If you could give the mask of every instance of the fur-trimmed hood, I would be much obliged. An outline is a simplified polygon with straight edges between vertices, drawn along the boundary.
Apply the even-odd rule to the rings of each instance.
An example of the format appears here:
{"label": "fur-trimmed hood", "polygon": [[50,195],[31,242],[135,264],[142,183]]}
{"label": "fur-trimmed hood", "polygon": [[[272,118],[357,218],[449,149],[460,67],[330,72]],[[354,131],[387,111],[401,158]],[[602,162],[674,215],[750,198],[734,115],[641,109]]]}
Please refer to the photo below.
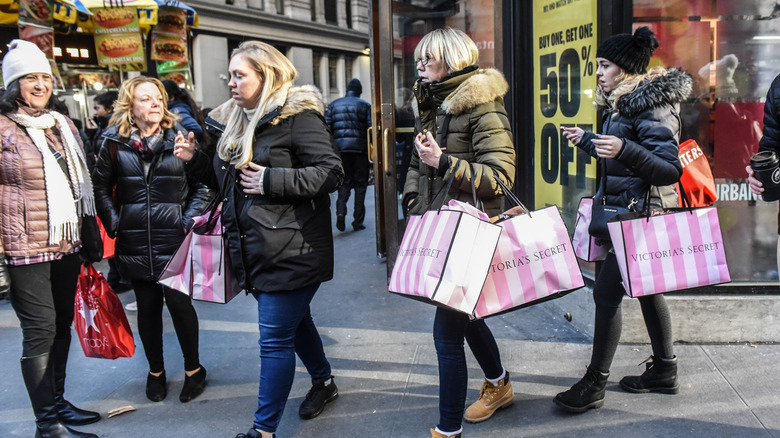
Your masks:
{"label": "fur-trimmed hood", "polygon": [[[325,108],[320,91],[314,85],[304,85],[280,90],[274,98],[278,101],[278,105],[271,106],[272,110],[261,120],[261,124],[268,123],[275,125],[288,118],[307,110],[311,110],[316,112],[322,116],[325,114]],[[209,118],[218,123],[219,123],[223,129],[231,114],[236,108],[235,100],[231,99],[217,107],[208,114]]]}
{"label": "fur-trimmed hood", "polygon": [[637,86],[635,90],[621,97],[617,103],[617,109],[621,115],[632,118],[644,111],[664,105],[670,105],[674,106],[686,100],[692,91],[693,79],[691,75],[679,69],[672,68],[655,75],[650,75]]}
{"label": "fur-trimmed hood", "polygon": [[419,82],[415,84],[414,91],[417,98],[411,102],[415,115],[419,116],[418,100],[423,100],[427,95],[443,98],[440,106],[445,113],[456,115],[465,113],[482,104],[493,101],[497,98],[502,98],[508,91],[508,84],[501,73],[497,70],[492,68],[478,69],[473,66],[470,71],[465,69],[445,78],[441,81],[427,83]]}

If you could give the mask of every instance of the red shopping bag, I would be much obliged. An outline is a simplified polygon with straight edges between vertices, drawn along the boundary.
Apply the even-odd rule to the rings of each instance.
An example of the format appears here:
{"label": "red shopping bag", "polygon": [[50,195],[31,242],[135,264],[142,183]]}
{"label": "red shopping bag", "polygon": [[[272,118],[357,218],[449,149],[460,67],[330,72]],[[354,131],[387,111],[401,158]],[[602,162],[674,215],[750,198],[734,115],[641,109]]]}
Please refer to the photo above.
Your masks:
{"label": "red shopping bag", "polygon": [[96,216],[97,221],[99,228],[104,248],[103,253],[103,258],[108,259],[114,257],[115,253],[115,239],[109,237],[103,225],[101,220]]}
{"label": "red shopping bag", "polygon": [[135,350],[133,335],[121,302],[100,272],[96,270],[92,264],[85,263],[82,267],[78,280],[74,306],[74,325],[83,350],[87,357],[114,359],[121,357],[132,357]]}
{"label": "red shopping bag", "polygon": [[[681,143],[679,150],[679,157],[683,167],[683,173],[680,180],[692,207],[704,207],[712,205],[717,199],[717,193],[714,178],[708,161],[695,140],[691,139]],[[683,208],[682,198],[680,196],[678,206]]]}
{"label": "red shopping bag", "polygon": [[592,216],[592,211],[594,199],[591,197],[582,197],[578,209],[574,234],[572,239],[575,255],[579,258],[585,261],[592,262],[605,260],[608,253],[609,248],[608,244],[601,245],[599,239],[592,237],[589,233],[589,229]]}

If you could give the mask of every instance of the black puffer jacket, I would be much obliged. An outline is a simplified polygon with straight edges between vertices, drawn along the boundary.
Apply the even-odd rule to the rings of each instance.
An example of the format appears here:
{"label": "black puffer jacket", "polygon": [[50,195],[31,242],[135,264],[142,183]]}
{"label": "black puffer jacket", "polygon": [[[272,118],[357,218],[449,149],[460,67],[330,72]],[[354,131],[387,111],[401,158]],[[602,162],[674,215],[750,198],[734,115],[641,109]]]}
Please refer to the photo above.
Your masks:
{"label": "black puffer jacket", "polygon": [[764,109],[764,114],[763,123],[764,121],[763,135],[759,144],[759,151],[773,151],[780,155],[780,74],[773,81],[767,93]]}
{"label": "black puffer jacket", "polygon": [[348,90],[346,96],[336,100],[331,103],[325,116],[326,122],[332,133],[340,153],[356,153],[367,154],[367,130],[371,125],[371,106],[367,101],[360,99],[355,91]]}
{"label": "black puffer jacket", "polygon": [[[624,140],[624,145],[617,157],[606,161],[607,182],[606,187],[607,205],[627,206],[637,201],[636,210],[643,209],[645,196],[650,188],[652,206],[672,207],[677,205],[677,198],[674,186],[682,174],[682,167],[678,157],[679,146],[680,119],[675,106],[685,100],[691,92],[692,78],[681,70],[671,69],[664,71],[659,75],[651,75],[637,86],[634,91],[621,97],[617,102],[617,110],[604,108],[602,134],[615,136]],[[578,146],[596,158],[595,148],[592,141],[597,135],[587,132]],[[603,195],[600,183],[595,198],[600,200]]]}
{"label": "black puffer jacket", "polygon": [[[115,126],[110,128],[104,133],[105,142],[99,153],[93,177],[95,196],[99,216],[111,238],[116,236],[116,256],[118,268],[124,279],[156,281],[168,261],[182,242],[187,230],[192,224],[192,218],[201,214],[215,195],[212,191],[186,173],[184,163],[173,155],[175,135],[178,130],[185,131],[181,126],[164,131],[162,143],[157,149],[146,170],[140,155],[129,142],[129,138],[120,137]],[[112,159],[112,149],[116,151],[116,163]],[[116,182],[116,200],[112,193]]]}
{"label": "black puffer jacket", "polygon": [[[330,280],[333,275],[334,257],[329,193],[337,190],[343,179],[341,160],[323,118],[324,105],[316,88],[312,86],[292,87],[286,95],[279,99],[283,104],[262,118],[255,130],[252,162],[266,167],[263,177],[264,195],[246,195],[240,184],[240,171],[214,154],[213,163],[208,154],[199,151],[188,166],[212,187],[221,189],[223,223],[226,228],[234,275],[247,292],[272,292],[287,291]],[[229,101],[211,112],[205,122],[216,145],[235,102]]]}

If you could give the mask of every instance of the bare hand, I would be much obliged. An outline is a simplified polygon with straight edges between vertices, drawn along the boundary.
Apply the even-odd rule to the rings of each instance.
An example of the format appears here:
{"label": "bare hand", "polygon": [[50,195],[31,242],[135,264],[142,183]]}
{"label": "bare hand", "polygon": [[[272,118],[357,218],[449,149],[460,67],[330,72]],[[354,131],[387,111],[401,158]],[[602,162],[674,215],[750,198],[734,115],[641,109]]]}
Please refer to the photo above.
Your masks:
{"label": "bare hand", "polygon": [[195,141],[193,132],[189,132],[188,136],[185,140],[183,133],[179,130],[175,139],[174,156],[185,162],[189,162],[194,157],[195,151]]}
{"label": "bare hand", "polygon": [[434,168],[438,168],[441,154],[442,156],[442,151],[430,132],[426,132],[425,134],[419,133],[415,136],[414,144],[423,163]]}
{"label": "bare hand", "polygon": [[563,127],[563,125],[560,129],[564,137],[576,146],[579,144],[584,134],[584,129],[577,127]]}
{"label": "bare hand", "polygon": [[621,152],[623,145],[623,140],[617,137],[609,135],[598,135],[598,138],[592,140],[598,157],[603,158],[614,158]]}
{"label": "bare hand", "polygon": [[243,193],[260,195],[261,193],[260,188],[262,181],[263,172],[265,168],[253,162],[248,163],[249,168],[245,168],[241,169],[241,180],[240,182],[243,187]]}
{"label": "bare hand", "polygon": [[746,166],[746,171],[748,175],[748,182],[752,193],[757,195],[761,195],[764,191],[763,185],[760,181],[755,178],[753,168],[750,165]]}
{"label": "bare hand", "polygon": [[91,119],[87,119],[86,126],[87,129],[97,129],[97,126],[93,119],[89,118]]}

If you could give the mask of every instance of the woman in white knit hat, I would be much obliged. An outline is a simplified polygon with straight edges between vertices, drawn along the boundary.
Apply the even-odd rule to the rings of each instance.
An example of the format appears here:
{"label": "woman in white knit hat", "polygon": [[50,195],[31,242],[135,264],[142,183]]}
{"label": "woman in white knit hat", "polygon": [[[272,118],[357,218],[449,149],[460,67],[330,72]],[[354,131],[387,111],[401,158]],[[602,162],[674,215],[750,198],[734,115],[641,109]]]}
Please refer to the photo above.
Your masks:
{"label": "woman in white knit hat", "polygon": [[6,89],[0,97],[0,137],[2,142],[0,156],[0,256],[0,290],[9,290],[12,305],[20,321],[23,337],[21,369],[36,419],[36,438],[93,437],[97,435],[75,431],[65,425],[82,425],[99,421],[99,413],[78,409],[63,398],[65,373],[71,337],[71,325],[74,315],[74,298],[81,261],[79,257],[81,217],[95,214],[92,186],[79,134],[70,119],[57,110],[66,108],[53,94],[53,79],[50,63],[35,44],[21,40],[13,40],[2,61],[2,73]]}

